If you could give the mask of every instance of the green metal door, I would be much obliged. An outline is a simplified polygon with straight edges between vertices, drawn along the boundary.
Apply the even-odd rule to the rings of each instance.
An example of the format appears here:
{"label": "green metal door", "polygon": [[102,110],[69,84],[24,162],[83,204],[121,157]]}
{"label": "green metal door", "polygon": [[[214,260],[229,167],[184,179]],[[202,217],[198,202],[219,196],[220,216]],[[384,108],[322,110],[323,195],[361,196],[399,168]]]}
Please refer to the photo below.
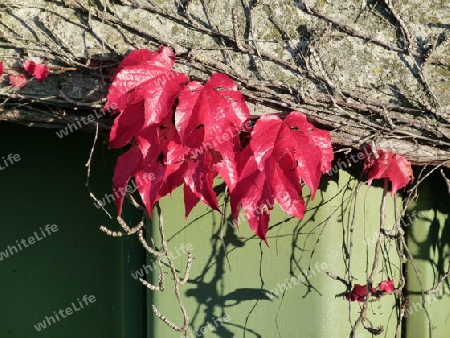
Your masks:
{"label": "green metal door", "polygon": [[[0,162],[4,169],[0,170],[0,281],[0,337],[30,338],[35,337],[64,338],[97,337],[143,337],[145,330],[144,305],[146,301],[144,290],[137,284],[129,281],[129,272],[142,264],[144,256],[137,243],[131,238],[112,238],[99,231],[100,225],[110,225],[115,223],[93,205],[86,188],[86,164],[94,136],[77,132],[60,140],[52,130],[27,128],[3,123],[0,127]],[[92,189],[100,195],[111,191],[111,176],[115,158],[100,144],[92,164]],[[11,164],[8,158],[9,154],[20,156],[20,160]],[[8,163],[7,168],[3,159]],[[114,210],[112,204],[109,209]]]}

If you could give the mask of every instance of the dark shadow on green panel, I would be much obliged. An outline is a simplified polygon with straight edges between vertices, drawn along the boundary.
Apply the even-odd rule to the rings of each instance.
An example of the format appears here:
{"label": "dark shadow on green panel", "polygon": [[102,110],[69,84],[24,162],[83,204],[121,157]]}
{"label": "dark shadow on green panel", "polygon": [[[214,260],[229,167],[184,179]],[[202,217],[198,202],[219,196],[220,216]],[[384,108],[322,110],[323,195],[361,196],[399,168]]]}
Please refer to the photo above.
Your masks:
{"label": "dark shadow on green panel", "polygon": [[[145,336],[145,293],[140,284],[131,278],[130,271],[142,265],[143,255],[133,238],[117,238],[109,237],[99,230],[100,224],[116,230],[118,224],[106,216],[104,212],[96,208],[86,188],[86,164],[93,141],[93,135],[76,132],[60,139],[53,130],[27,128],[0,122],[0,162],[10,154],[20,154],[20,160],[0,171],[0,252],[4,252],[0,265],[0,297],[2,304],[0,311],[0,337],[28,338],[32,337],[99,338],[132,338]],[[91,187],[98,197],[110,192],[115,157],[101,141],[97,146],[92,163]],[[57,226],[57,230],[43,238],[42,232],[47,224]],[[95,297],[95,301],[80,307],[84,295]],[[105,206],[115,216],[114,204]],[[45,322],[46,328],[41,324],[39,333],[34,325]],[[130,213],[126,213],[128,219],[136,218]],[[17,246],[24,239],[26,245]]]}
{"label": "dark shadow on green panel", "polygon": [[[438,217],[438,212],[450,216],[450,195],[444,179],[439,171],[435,171],[426,179],[422,185],[419,185],[419,197],[416,206],[408,212],[408,221],[404,223],[408,225],[417,213],[432,210],[431,216],[426,216],[424,219],[430,223],[426,231],[425,240],[421,240],[416,237],[414,232],[409,232],[408,242],[416,244],[417,248],[414,254],[414,258],[427,261],[432,266],[435,273],[433,280],[438,281],[448,270],[450,247],[450,217],[447,217],[444,223]],[[450,177],[450,170],[446,169],[444,173],[446,177]],[[447,287],[450,286],[449,281],[446,280]]]}
{"label": "dark shadow on green panel", "polygon": [[[408,247],[414,259],[414,264],[419,272],[420,284],[417,275],[409,259],[406,265],[407,278],[406,283],[407,289],[406,296],[409,304],[406,310],[407,317],[404,321],[405,326],[405,337],[431,337],[428,331],[432,330],[432,337],[439,338],[448,337],[448,324],[450,316],[449,307],[450,301],[449,296],[450,284],[448,278],[443,279],[449,269],[450,241],[450,193],[446,182],[439,169],[430,174],[418,187],[417,201],[415,199],[409,209],[404,223]],[[422,291],[434,290],[431,294],[424,295],[429,318],[425,313],[422,303]],[[446,169],[444,173],[446,177],[450,177],[450,170]],[[424,173],[428,172],[432,168],[425,168]],[[419,177],[419,172],[415,172],[415,176]]]}
{"label": "dark shadow on green panel", "polygon": [[[203,323],[198,325],[199,328],[209,325],[215,325],[215,334],[219,337],[227,338],[236,336],[234,332],[230,330],[224,325],[214,324],[219,323],[220,319],[227,315],[227,307],[237,306],[243,302],[251,301],[266,300],[270,299],[266,294],[270,291],[259,288],[239,288],[227,293],[223,293],[225,274],[230,271],[228,263],[226,258],[225,251],[229,253],[237,248],[241,248],[245,246],[245,242],[236,236],[235,232],[230,224],[232,224],[230,218],[226,223],[224,228],[225,232],[223,237],[225,245],[225,249],[220,239],[220,227],[213,233],[210,239],[212,250],[200,274],[194,279],[190,279],[188,284],[196,286],[184,292],[186,297],[195,299],[196,307],[196,311],[191,314],[191,322],[197,322],[199,316],[203,319]],[[262,337],[262,335],[248,327],[245,327],[249,337]],[[213,277],[205,277],[211,270],[215,271]],[[244,327],[236,324],[228,323],[226,325],[236,326],[244,330]],[[191,331],[194,331],[194,327],[190,326]],[[205,308],[201,314],[201,308]]]}

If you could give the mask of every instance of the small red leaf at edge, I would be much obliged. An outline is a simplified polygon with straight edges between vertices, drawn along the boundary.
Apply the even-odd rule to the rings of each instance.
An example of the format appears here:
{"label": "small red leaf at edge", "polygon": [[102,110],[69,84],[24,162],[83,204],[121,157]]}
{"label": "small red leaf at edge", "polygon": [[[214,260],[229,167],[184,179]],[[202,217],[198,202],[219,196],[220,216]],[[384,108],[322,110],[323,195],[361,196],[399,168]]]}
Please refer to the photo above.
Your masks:
{"label": "small red leaf at edge", "polygon": [[26,72],[31,76],[33,76],[35,71],[36,63],[34,61],[30,60],[25,60],[23,63],[23,67]]}
{"label": "small red leaf at edge", "polygon": [[410,181],[413,175],[411,164],[405,157],[389,151],[386,152],[380,149],[377,149],[378,158],[374,160],[372,158],[373,163],[369,166],[368,181],[368,185],[370,186],[373,179],[377,179],[384,178],[389,179],[392,183],[392,188],[391,193],[393,195],[400,189],[406,186]]}
{"label": "small red leaf at edge", "polygon": [[9,80],[11,85],[16,88],[19,88],[26,84],[27,80],[27,78],[22,74],[13,74],[9,75]]}
{"label": "small red leaf at edge", "polygon": [[46,79],[47,79],[49,72],[49,67],[43,64],[37,64],[35,67],[33,74],[34,77],[38,80],[42,82]]}
{"label": "small red leaf at edge", "polygon": [[[356,301],[361,302],[365,301],[365,299],[368,293],[368,286],[366,285],[355,284],[351,292],[346,294],[345,295],[346,300],[351,301]],[[376,291],[373,287],[372,289],[372,293],[375,293]]]}
{"label": "small red leaf at edge", "polygon": [[395,287],[394,285],[394,281],[392,280],[383,280],[385,281],[381,281],[378,287],[380,291],[388,293],[392,293],[393,292]]}

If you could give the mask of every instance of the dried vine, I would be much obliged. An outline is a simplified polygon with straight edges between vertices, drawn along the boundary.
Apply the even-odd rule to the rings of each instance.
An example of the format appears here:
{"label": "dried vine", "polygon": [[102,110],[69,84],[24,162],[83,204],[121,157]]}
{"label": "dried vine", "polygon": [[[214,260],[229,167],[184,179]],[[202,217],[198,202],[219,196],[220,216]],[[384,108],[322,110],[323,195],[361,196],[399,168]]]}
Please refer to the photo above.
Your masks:
{"label": "dried vine", "polygon": [[179,278],[174,259],[170,254],[166,238],[162,210],[157,202],[156,209],[158,216],[158,229],[161,242],[158,248],[150,235],[150,243],[144,238],[145,218],[145,213],[139,223],[133,227],[128,226],[124,220],[120,217],[116,218],[123,231],[112,231],[103,225],[99,228],[108,235],[115,237],[123,236],[123,232],[127,235],[137,235],[140,243],[144,249],[158,261],[159,272],[158,275],[158,285],[154,285],[143,278],[139,278],[139,281],[146,287],[152,291],[165,291],[165,275],[162,260],[168,262],[170,273],[174,281],[174,291],[178,305],[183,316],[183,325],[181,326],[175,324],[169,319],[163,315],[155,305],[152,305],[153,312],[163,322],[172,329],[179,332],[184,332],[187,338],[187,333],[189,325],[189,317],[184,305],[180,292],[180,286],[184,285],[189,280],[189,273],[193,263],[192,251],[187,250],[187,262],[183,278]]}

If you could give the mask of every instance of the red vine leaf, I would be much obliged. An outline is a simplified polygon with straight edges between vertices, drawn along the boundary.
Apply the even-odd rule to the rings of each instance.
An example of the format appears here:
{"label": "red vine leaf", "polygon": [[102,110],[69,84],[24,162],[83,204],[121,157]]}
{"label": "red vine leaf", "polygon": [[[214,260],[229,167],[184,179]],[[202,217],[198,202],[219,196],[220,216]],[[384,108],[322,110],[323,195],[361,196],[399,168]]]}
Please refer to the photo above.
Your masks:
{"label": "red vine leaf", "polygon": [[174,54],[168,47],[162,47],[158,52],[151,52],[144,50],[138,50],[130,53],[119,66],[118,71],[108,93],[105,109],[119,110],[121,113],[115,121],[110,134],[110,148],[120,148],[129,142],[131,138],[150,125],[162,122],[166,118],[170,119],[173,113],[173,106],[176,98],[188,79],[187,75],[174,72],[171,69],[174,63]]}
{"label": "red vine leaf", "polygon": [[200,199],[197,194],[194,193],[189,186],[190,185],[184,185],[183,188],[184,197],[185,209],[185,217],[187,218],[190,213],[200,200]]}
{"label": "red vine leaf", "polygon": [[131,52],[126,56],[118,66],[113,74],[112,79],[114,81],[117,74],[123,69],[127,67],[138,65],[142,63],[144,63],[148,61],[151,62],[154,60],[155,56],[155,52],[145,49],[139,49]]}
{"label": "red vine leaf", "polygon": [[276,200],[282,209],[292,216],[302,218],[305,210],[305,203],[302,197],[302,188],[300,180],[306,183],[309,187],[313,198],[318,187],[321,175],[330,169],[333,153],[331,149],[331,141],[328,133],[317,129],[308,122],[303,114],[299,112],[293,112],[283,121],[278,116],[266,115],[260,118],[256,123],[251,133],[250,146],[253,154],[246,164],[235,187],[231,192],[231,203],[233,218],[237,218],[240,206],[244,208],[250,226],[257,235],[265,240],[268,226],[269,211],[273,208],[273,201]]}
{"label": "red vine leaf", "polygon": [[266,165],[267,160],[276,162],[280,159],[285,156],[292,159],[292,163],[285,159],[283,160],[288,162],[292,165],[284,168],[290,171],[286,174],[291,177],[300,178],[310,188],[312,197],[313,198],[318,187],[322,173],[328,172],[331,167],[331,162],[334,156],[331,145],[331,139],[328,132],[316,128],[306,120],[306,116],[299,112],[291,112],[283,122],[279,117],[271,115],[266,115],[259,119],[253,130],[250,144],[255,154],[255,158],[258,164],[258,167],[261,171]]}
{"label": "red vine leaf", "polygon": [[42,82],[47,78],[49,73],[49,67],[43,64],[36,64],[34,61],[30,60],[25,60],[23,63],[23,67],[26,72],[31,76],[35,77],[37,79]]}
{"label": "red vine leaf", "polygon": [[23,67],[26,72],[31,76],[35,75],[34,74],[36,63],[34,61],[30,60],[25,60],[23,63]]}
{"label": "red vine leaf", "polygon": [[[346,294],[345,295],[346,300],[351,301],[356,301],[361,302],[365,301],[366,297],[368,293],[368,285],[365,285],[355,284],[351,292]],[[376,293],[376,289],[372,288],[372,293]]]}
{"label": "red vine leaf", "polygon": [[19,88],[26,84],[27,80],[27,78],[22,74],[13,74],[9,75],[9,81],[12,86],[16,88]]}
{"label": "red vine leaf", "polygon": [[37,64],[35,67],[33,74],[34,77],[36,77],[36,79],[42,82],[47,78],[49,73],[49,67],[43,64]]}
{"label": "red vine leaf", "polygon": [[[113,82],[109,89],[107,97],[107,101],[104,109],[121,110],[132,104],[144,99],[142,91],[139,90],[144,83],[151,81],[155,86],[166,81],[164,77],[171,73],[174,62],[174,54],[168,47],[162,47],[157,51],[148,53],[141,50],[134,51],[129,54],[119,66],[119,70],[115,77]],[[141,58],[141,53],[145,53],[145,58]]]}
{"label": "red vine leaf", "polygon": [[383,280],[385,281],[381,281],[378,287],[380,291],[388,293],[392,293],[394,290],[395,289],[394,282],[393,280]]}
{"label": "red vine leaf", "polygon": [[397,155],[389,151],[386,152],[380,149],[377,149],[378,158],[373,157],[369,160],[369,164],[366,166],[369,170],[368,175],[368,185],[370,186],[373,179],[377,179],[384,178],[389,179],[392,183],[392,188],[391,193],[393,195],[400,189],[406,186],[410,181],[413,175],[411,164],[404,156]]}
{"label": "red vine leaf", "polygon": [[[217,197],[213,190],[213,181],[216,175],[217,177],[217,172],[213,170],[213,155],[209,152],[205,152],[197,157],[197,159],[188,161],[188,165],[183,176],[185,185],[189,187],[192,193],[188,196],[196,195],[196,201],[200,200],[215,210],[219,211]],[[194,205],[195,207],[194,201],[189,201],[185,204]],[[190,211],[186,207],[186,218]],[[185,194],[185,203],[188,197]]]}
{"label": "red vine leaf", "polygon": [[[219,211],[217,197],[213,189],[213,182],[218,173],[222,176],[230,191],[232,215],[236,219],[242,207],[248,219],[250,228],[265,241],[269,223],[270,213],[276,200],[281,208],[293,216],[301,218],[306,207],[302,196],[302,182],[309,186],[312,198],[318,187],[321,174],[329,170],[333,156],[329,134],[312,126],[301,112],[293,112],[283,121],[278,116],[266,115],[259,119],[254,126],[244,98],[233,81],[225,74],[213,74],[205,85],[195,81],[189,83],[186,75],[171,71],[175,60],[173,52],[166,46],[157,51],[138,50],[130,53],[117,68],[108,94],[105,108],[119,113],[115,119],[110,134],[110,148],[120,148],[132,141],[131,149],[118,158],[113,181],[115,191],[127,191],[127,183],[134,177],[138,191],[150,217],[155,203],[180,185],[184,186],[185,213],[186,218],[199,201]],[[120,193],[116,196],[116,204],[120,215],[125,194]]]}
{"label": "red vine leaf", "polygon": [[182,142],[186,141],[196,129],[203,125],[204,129],[204,142],[214,149],[220,152],[229,148],[230,142],[225,142],[222,137],[224,133],[232,133],[236,134],[241,128],[242,123],[247,120],[250,116],[249,110],[245,102],[243,95],[238,91],[237,86],[229,77],[223,74],[217,73],[212,75],[210,79],[204,86],[197,82],[193,82],[189,83],[180,95],[175,117],[176,121],[176,126]]}
{"label": "red vine leaf", "polygon": [[256,235],[262,239],[267,243],[266,234],[268,229],[269,219],[269,214],[273,207],[274,201],[272,188],[264,172],[258,169],[255,158],[252,156],[247,161],[243,169],[238,182],[235,187],[230,193],[230,201],[233,219],[238,219],[241,206],[243,208],[250,227]]}
{"label": "red vine leaf", "polygon": [[0,61],[0,75],[1,77],[4,73],[4,66],[3,62]]}
{"label": "red vine leaf", "polygon": [[126,189],[128,182],[136,173],[143,165],[143,158],[141,150],[135,145],[126,152],[119,157],[116,163],[115,170],[114,168],[113,185],[114,197],[119,217],[122,212],[122,206],[124,198],[126,193]]}
{"label": "red vine leaf", "polygon": [[171,81],[161,80],[166,82],[158,84],[154,83],[148,83],[142,86],[141,90],[146,92],[139,94],[143,99],[129,104],[123,108],[122,112],[114,121],[110,135],[110,148],[119,148],[124,146],[130,141],[132,137],[139,134],[141,130],[153,124],[161,123],[164,119],[171,118],[173,111],[173,106],[176,98],[185,82],[187,82],[187,77],[183,74],[175,74]]}
{"label": "red vine leaf", "polygon": [[[210,150],[220,153],[221,161],[215,161],[214,170],[220,172],[232,190],[237,181],[237,174],[236,159],[239,148],[239,134],[245,121],[251,116],[243,96],[238,90],[236,85],[227,75],[216,73],[211,76],[204,86],[200,83],[195,81],[188,84],[179,96],[179,102],[175,114],[175,124],[180,136],[181,142],[193,148],[193,153],[197,154]],[[210,196],[202,201],[215,208],[215,203]],[[200,129],[203,135],[198,134]]]}
{"label": "red vine leaf", "polygon": [[160,163],[156,162],[147,165],[142,169],[135,174],[135,178],[137,183],[137,187],[142,200],[150,217],[152,217],[153,208],[156,202],[162,197],[164,197],[160,195],[160,189],[163,183],[165,170],[164,166]]}
{"label": "red vine leaf", "polygon": [[114,120],[113,124],[110,131],[109,140],[109,148],[119,148],[123,147],[128,144],[133,137],[139,134],[143,127],[144,123],[144,101],[139,101],[141,102],[134,103],[123,109],[122,113],[117,116]]}

